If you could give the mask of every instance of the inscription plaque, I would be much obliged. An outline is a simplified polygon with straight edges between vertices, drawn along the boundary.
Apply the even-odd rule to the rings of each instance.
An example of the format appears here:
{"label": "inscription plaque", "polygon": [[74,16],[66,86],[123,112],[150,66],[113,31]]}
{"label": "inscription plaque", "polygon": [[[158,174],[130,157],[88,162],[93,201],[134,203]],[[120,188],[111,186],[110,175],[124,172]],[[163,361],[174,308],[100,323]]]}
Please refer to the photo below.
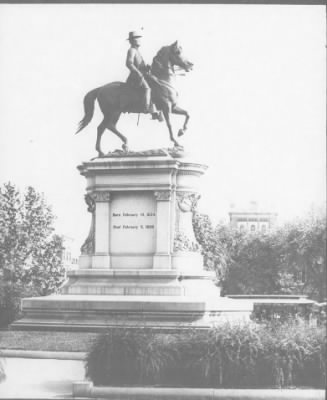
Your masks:
{"label": "inscription plaque", "polygon": [[110,225],[111,253],[115,253],[126,254],[131,253],[135,254],[140,253],[155,253],[156,213],[156,203],[152,193],[143,193],[137,192],[135,193],[114,193],[112,197],[110,216]]}

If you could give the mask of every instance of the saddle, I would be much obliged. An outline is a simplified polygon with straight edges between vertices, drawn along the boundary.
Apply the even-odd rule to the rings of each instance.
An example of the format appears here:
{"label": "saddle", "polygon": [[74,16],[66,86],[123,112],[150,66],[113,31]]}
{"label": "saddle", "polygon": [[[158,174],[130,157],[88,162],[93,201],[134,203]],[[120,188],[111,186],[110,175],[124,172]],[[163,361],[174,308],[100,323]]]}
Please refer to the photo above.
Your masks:
{"label": "saddle", "polygon": [[[122,112],[135,113],[147,113],[145,106],[144,90],[140,87],[137,87],[126,82],[121,84],[120,99],[120,107]],[[168,103],[170,107],[176,105],[178,98],[178,94],[175,88],[169,83],[165,81],[159,79],[154,76],[149,74],[147,80],[151,88],[152,92],[152,96],[155,100],[155,102],[164,103]]]}
{"label": "saddle", "polygon": [[120,107],[122,112],[135,113],[146,113],[145,106],[144,91],[140,88],[133,87],[127,83],[122,83],[121,87],[120,100]]}

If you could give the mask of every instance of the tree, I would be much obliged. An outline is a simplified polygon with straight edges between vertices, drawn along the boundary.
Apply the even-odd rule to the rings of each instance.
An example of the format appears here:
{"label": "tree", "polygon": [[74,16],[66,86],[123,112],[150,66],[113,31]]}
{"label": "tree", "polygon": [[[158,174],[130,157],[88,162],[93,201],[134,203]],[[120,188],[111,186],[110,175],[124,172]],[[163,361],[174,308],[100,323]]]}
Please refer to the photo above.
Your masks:
{"label": "tree", "polygon": [[0,282],[2,289],[2,295],[0,299],[1,306],[6,308],[12,297],[15,298],[13,309],[17,308],[17,298],[22,297],[27,294],[38,295],[45,295],[53,292],[62,284],[64,277],[64,270],[61,260],[63,248],[62,240],[58,235],[54,235],[53,221],[54,217],[50,206],[44,201],[44,196],[30,186],[22,195],[15,186],[9,182],[3,185],[0,189]]}
{"label": "tree", "polygon": [[321,302],[325,301],[326,297],[326,241],[327,237],[326,232],[326,217],[322,215],[308,217],[295,223],[288,224],[282,229],[278,233],[279,244],[281,248],[281,272],[290,274],[295,278],[301,280],[300,291]]}
{"label": "tree", "polygon": [[215,270],[218,279],[222,288],[222,293],[237,294],[244,293],[248,294],[257,293],[270,293],[276,290],[278,277],[277,274],[278,270],[274,247],[270,238],[262,235],[251,235],[244,232],[240,232],[226,225],[219,224],[214,228],[209,216],[198,213],[194,213],[193,224],[196,238],[201,245],[205,264],[208,269]]}
{"label": "tree", "polygon": [[201,246],[202,250],[202,254],[204,258],[204,263],[206,268],[216,272],[217,279],[220,283],[225,277],[226,271],[228,264],[228,257],[229,255],[225,243],[219,240],[219,236],[217,231],[213,227],[212,223],[210,219],[207,215],[199,213],[195,211],[193,214],[193,227],[196,239]]}
{"label": "tree", "polygon": [[[223,282],[223,292],[231,294],[270,294],[279,292],[279,253],[273,235],[264,235],[260,233],[256,233],[238,232],[234,229],[230,229],[229,233],[231,237],[229,247],[230,261],[225,279]],[[224,228],[225,234],[229,230]]]}
{"label": "tree", "polygon": [[202,247],[205,263],[209,269],[215,269],[222,288],[222,293],[235,294],[306,294],[313,298],[322,302],[326,297],[326,219],[324,215],[317,217],[312,216],[292,224],[285,225],[277,230],[267,233],[254,233],[240,232],[226,225],[218,225],[214,228],[208,216],[196,213],[193,220],[195,235]]}

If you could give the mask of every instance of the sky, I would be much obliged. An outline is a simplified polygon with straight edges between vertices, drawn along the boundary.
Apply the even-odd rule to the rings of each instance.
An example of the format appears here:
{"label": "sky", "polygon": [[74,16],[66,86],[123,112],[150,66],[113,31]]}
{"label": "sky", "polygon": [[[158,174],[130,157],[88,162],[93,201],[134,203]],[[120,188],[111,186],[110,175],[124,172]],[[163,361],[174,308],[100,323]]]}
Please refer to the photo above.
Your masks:
{"label": "sky", "polygon": [[[44,193],[56,216],[56,232],[73,237],[79,247],[89,231],[90,217],[84,202],[85,180],[77,170],[77,165],[96,156],[95,147],[96,129],[103,116],[97,107],[92,122],[78,135],[74,135],[78,123],[83,116],[83,98],[89,90],[113,81],[124,81],[128,75],[125,60],[128,47],[128,31],[143,29],[141,52],[149,64],[159,48],[178,40],[187,58],[194,63],[194,71],[176,78],[180,106],[188,110],[191,116],[188,131],[180,141],[186,151],[209,167],[202,181],[202,196],[199,207],[216,221],[227,221],[231,203],[242,206],[256,200],[264,210],[277,212],[279,222],[302,216],[312,208],[324,205],[326,189],[325,179],[326,159],[325,149],[326,115],[326,12],[324,6],[248,5],[191,5],[108,4],[1,5],[0,12],[0,185],[9,180],[22,189],[29,185]],[[166,126],[142,114],[138,126],[136,113],[121,117],[117,128],[128,137],[132,151],[171,146]],[[121,142],[107,130],[102,143],[105,153],[120,148]],[[173,126],[176,134],[183,122],[182,116],[173,116]]]}

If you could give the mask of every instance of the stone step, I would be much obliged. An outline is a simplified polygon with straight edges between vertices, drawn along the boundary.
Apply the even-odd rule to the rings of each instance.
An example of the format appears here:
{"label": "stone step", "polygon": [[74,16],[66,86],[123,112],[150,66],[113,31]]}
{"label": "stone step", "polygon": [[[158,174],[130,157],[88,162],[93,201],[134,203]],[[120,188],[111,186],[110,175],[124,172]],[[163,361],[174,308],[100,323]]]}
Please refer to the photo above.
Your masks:
{"label": "stone step", "polygon": [[61,294],[78,295],[105,295],[128,296],[151,296],[155,295],[160,296],[183,296],[185,292],[183,287],[177,286],[158,284],[152,283],[151,285],[131,283],[109,284],[105,282],[84,282],[77,282],[76,284],[72,284],[62,289]]}
{"label": "stone step", "polygon": [[12,325],[13,329],[46,329],[51,327],[58,329],[95,330],[118,326],[136,326],[163,327],[167,328],[196,326],[203,327],[209,327],[218,318],[225,317],[229,319],[240,318],[248,319],[253,306],[246,301],[240,301],[218,297],[200,297],[196,298],[185,296],[178,297],[174,296],[111,296],[103,295],[99,296],[85,295],[52,295],[47,297],[29,298],[23,299],[22,307],[24,315],[22,319],[17,321]]}
{"label": "stone step", "polygon": [[171,269],[78,269],[76,270],[71,270],[67,271],[67,277],[75,277],[108,278],[112,279],[119,278],[129,278],[134,280],[140,278],[155,278],[159,279],[163,278],[170,279],[175,279],[179,278],[188,279],[195,278],[212,279],[216,276],[214,271],[207,271],[202,269],[198,270],[179,271]]}

